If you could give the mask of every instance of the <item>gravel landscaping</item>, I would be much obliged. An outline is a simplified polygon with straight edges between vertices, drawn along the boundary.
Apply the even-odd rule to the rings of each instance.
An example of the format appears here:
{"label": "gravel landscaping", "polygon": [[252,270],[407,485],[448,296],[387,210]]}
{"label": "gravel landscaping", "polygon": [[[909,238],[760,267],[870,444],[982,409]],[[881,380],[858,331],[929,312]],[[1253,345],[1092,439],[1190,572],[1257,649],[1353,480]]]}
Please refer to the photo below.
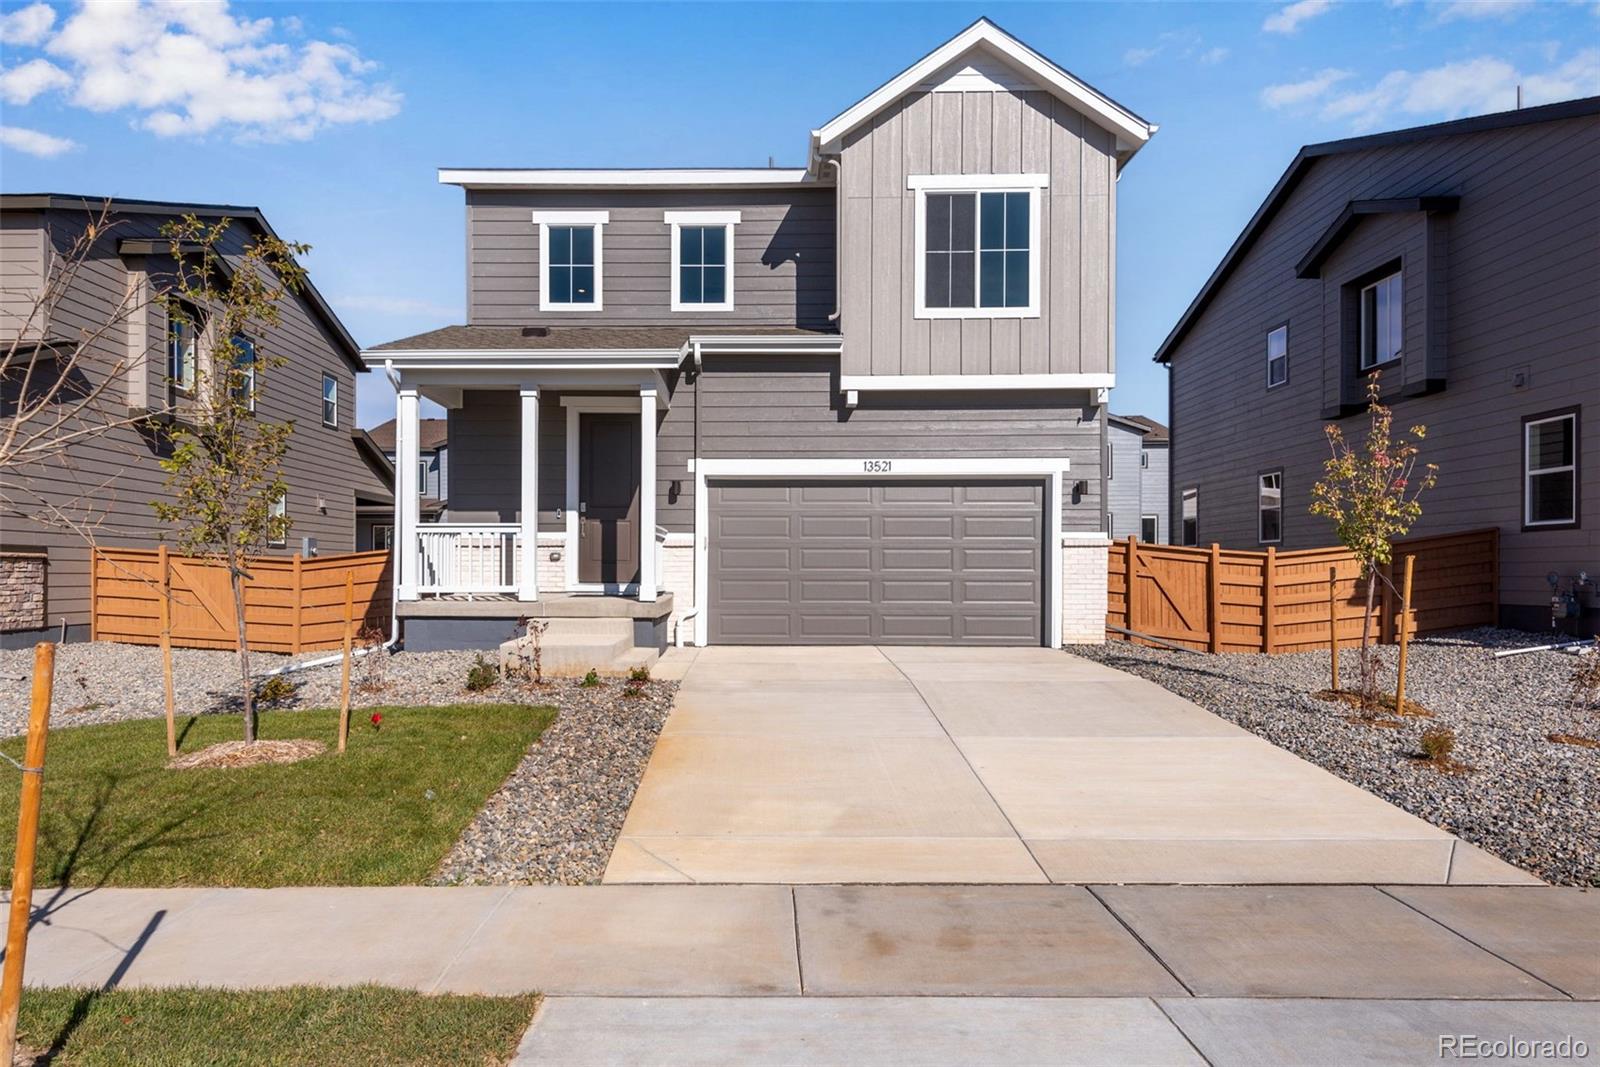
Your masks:
{"label": "gravel landscaping", "polygon": [[[1256,734],[1550,882],[1563,885],[1600,886],[1600,749],[1550,741],[1552,733],[1600,738],[1600,710],[1576,714],[1569,708],[1570,676],[1581,661],[1571,654],[1543,651],[1495,660],[1494,650],[1543,643],[1535,634],[1484,628],[1416,639],[1410,646],[1407,695],[1434,713],[1432,718],[1404,718],[1392,729],[1350,721],[1352,707],[1311,697],[1329,685],[1328,653],[1202,655],[1116,642],[1071,648],[1072,652],[1149,679]],[[1422,731],[1442,726],[1455,732],[1454,760],[1471,768],[1469,773],[1446,774],[1418,758]],[[1392,692],[1398,649],[1383,646],[1381,684]],[[1340,655],[1345,688],[1356,684],[1358,657],[1351,650]]]}
{"label": "gravel landscaping", "polygon": [[[471,652],[377,652],[356,662],[351,699],[354,707],[525,703],[557,707],[558,717],[464,832],[435,875],[440,884],[598,883],[677,688],[675,683],[648,681],[635,696],[616,678],[588,689],[571,679],[553,680],[542,686],[506,681],[479,692],[467,692],[465,682],[476,655]],[[164,715],[160,653],[156,648],[106,643],[78,643],[58,647],[52,729]],[[174,665],[176,703],[180,714],[237,714],[237,659],[231,651],[175,650]],[[32,650],[0,652],[0,737],[25,733]],[[289,674],[293,693],[273,706],[282,708],[338,706],[341,671],[337,664]],[[253,655],[257,674],[290,662],[290,656]],[[315,652],[298,658],[310,661],[327,655]]]}

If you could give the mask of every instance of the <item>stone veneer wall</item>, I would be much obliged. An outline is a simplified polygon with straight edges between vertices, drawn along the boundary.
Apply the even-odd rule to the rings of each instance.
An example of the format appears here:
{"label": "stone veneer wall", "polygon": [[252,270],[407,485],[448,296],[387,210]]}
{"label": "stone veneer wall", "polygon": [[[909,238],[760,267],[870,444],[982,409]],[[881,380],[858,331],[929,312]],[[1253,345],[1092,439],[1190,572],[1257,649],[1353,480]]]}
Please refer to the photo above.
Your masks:
{"label": "stone veneer wall", "polygon": [[1087,536],[1067,535],[1061,548],[1062,644],[1099,644],[1105,641],[1105,627],[1108,604],[1108,559],[1109,539],[1099,534]]}
{"label": "stone veneer wall", "polygon": [[41,629],[47,624],[46,587],[47,555],[42,553],[0,553],[0,632],[10,632]]}

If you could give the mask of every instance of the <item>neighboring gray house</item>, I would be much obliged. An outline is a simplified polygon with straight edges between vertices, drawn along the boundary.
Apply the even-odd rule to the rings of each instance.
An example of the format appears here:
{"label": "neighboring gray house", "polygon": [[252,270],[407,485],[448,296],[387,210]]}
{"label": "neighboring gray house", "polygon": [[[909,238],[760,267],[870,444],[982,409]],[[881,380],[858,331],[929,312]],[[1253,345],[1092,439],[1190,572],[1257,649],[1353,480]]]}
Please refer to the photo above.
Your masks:
{"label": "neighboring gray house", "polygon": [[[24,596],[25,611],[0,610],[0,647],[20,647],[66,628],[69,638],[87,636],[90,604],[89,548],[84,535],[63,525],[67,518],[107,546],[155,548],[166,532],[149,503],[166,494],[156,423],[182,417],[192,403],[196,368],[203,372],[214,346],[202,308],[185,319],[169,315],[155,296],[176,268],[161,226],[187,213],[212,223],[224,217],[234,220],[220,247],[225,258],[236,261],[254,236],[273,233],[258,208],[113,199],[109,219],[82,268],[43,320],[26,327],[21,319],[48,278],[59,277],[61,259],[107,203],[105,198],[48,194],[0,194],[0,347],[21,338],[24,354],[41,368],[78,337],[92,337],[81,371],[86,383],[107,384],[92,415],[115,425],[106,433],[77,440],[63,454],[7,475],[0,494],[0,587],[9,593],[43,580],[43,596]],[[357,504],[387,498],[388,491],[353,439],[355,373],[365,369],[357,345],[309,281],[300,293],[281,302],[282,324],[251,339],[257,351],[285,356],[288,362],[263,378],[255,402],[262,417],[296,424],[285,463],[291,535],[276,553],[294,553],[313,541],[322,554],[355,548]],[[9,412],[0,408],[0,429]]]}
{"label": "neighboring gray house", "polygon": [[[519,614],[632,617],[638,644],[664,643],[673,627],[696,643],[1055,643],[1103,639],[1106,585],[1101,460],[1105,397],[1114,383],[1116,176],[1156,128],[983,19],[811,132],[804,168],[630,170],[442,169],[438,180],[466,190],[468,322],[371,348],[366,355],[397,377],[398,592],[408,645],[423,647],[498,642]],[[420,524],[421,396],[447,408],[451,457],[448,522]]]}
{"label": "neighboring gray house", "polygon": [[1132,535],[1151,543],[1170,543],[1168,495],[1168,470],[1169,441],[1166,426],[1142,416],[1120,416],[1112,413],[1106,420],[1107,430],[1107,510],[1106,528],[1114,539],[1124,539]]}
{"label": "neighboring gray house", "polygon": [[[1591,98],[1304,147],[1155,355],[1170,368],[1173,522],[1189,543],[1300,548],[1332,543],[1332,525],[1306,511],[1328,450],[1322,427],[1334,419],[1359,440],[1367,372],[1378,371],[1397,426],[1427,425],[1423,456],[1440,467],[1437,487],[1424,497],[1418,536],[1498,526],[1501,546],[1501,621],[1536,631],[1550,628],[1551,571],[1566,588],[1579,572],[1600,575],[1600,493],[1582,491],[1600,469],[1600,435],[1584,425],[1600,408],[1600,98]],[[1594,623],[1593,577],[1584,592]]]}
{"label": "neighboring gray house", "polygon": [[[439,502],[441,507],[448,507],[448,419],[419,419],[419,491],[423,497]],[[397,453],[396,445],[395,420],[391,419],[367,431],[391,464],[395,461]]]}

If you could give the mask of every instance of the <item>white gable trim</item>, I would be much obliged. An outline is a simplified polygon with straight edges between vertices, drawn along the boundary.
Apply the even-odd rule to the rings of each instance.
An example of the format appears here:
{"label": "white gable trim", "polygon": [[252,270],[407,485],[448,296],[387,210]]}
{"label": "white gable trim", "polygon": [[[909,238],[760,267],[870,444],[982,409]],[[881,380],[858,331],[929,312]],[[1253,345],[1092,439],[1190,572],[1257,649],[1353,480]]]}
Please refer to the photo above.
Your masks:
{"label": "white gable trim", "polygon": [[977,46],[987,46],[1032,77],[1044,88],[1073,104],[1098,124],[1117,135],[1124,142],[1130,155],[1146,142],[1158,128],[1133,114],[982,18],[813,133],[814,151],[835,153],[843,136]]}

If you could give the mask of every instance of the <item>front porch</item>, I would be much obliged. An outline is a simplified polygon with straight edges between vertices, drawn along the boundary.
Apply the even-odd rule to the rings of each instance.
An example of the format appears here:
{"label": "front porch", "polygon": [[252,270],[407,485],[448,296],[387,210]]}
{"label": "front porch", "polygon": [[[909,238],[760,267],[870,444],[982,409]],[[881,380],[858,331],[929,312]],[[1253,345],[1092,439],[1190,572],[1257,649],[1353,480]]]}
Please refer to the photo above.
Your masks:
{"label": "front porch", "polygon": [[[520,635],[520,619],[537,619],[552,623],[546,634],[547,643],[557,647],[573,644],[590,649],[625,640],[628,648],[663,652],[671,640],[670,621],[674,613],[674,594],[661,592],[652,602],[621,595],[551,592],[536,600],[525,600],[512,593],[447,593],[397,604],[397,615],[404,629],[407,650],[428,651],[467,648],[493,648]],[[581,668],[605,665],[592,657],[575,663]]]}

